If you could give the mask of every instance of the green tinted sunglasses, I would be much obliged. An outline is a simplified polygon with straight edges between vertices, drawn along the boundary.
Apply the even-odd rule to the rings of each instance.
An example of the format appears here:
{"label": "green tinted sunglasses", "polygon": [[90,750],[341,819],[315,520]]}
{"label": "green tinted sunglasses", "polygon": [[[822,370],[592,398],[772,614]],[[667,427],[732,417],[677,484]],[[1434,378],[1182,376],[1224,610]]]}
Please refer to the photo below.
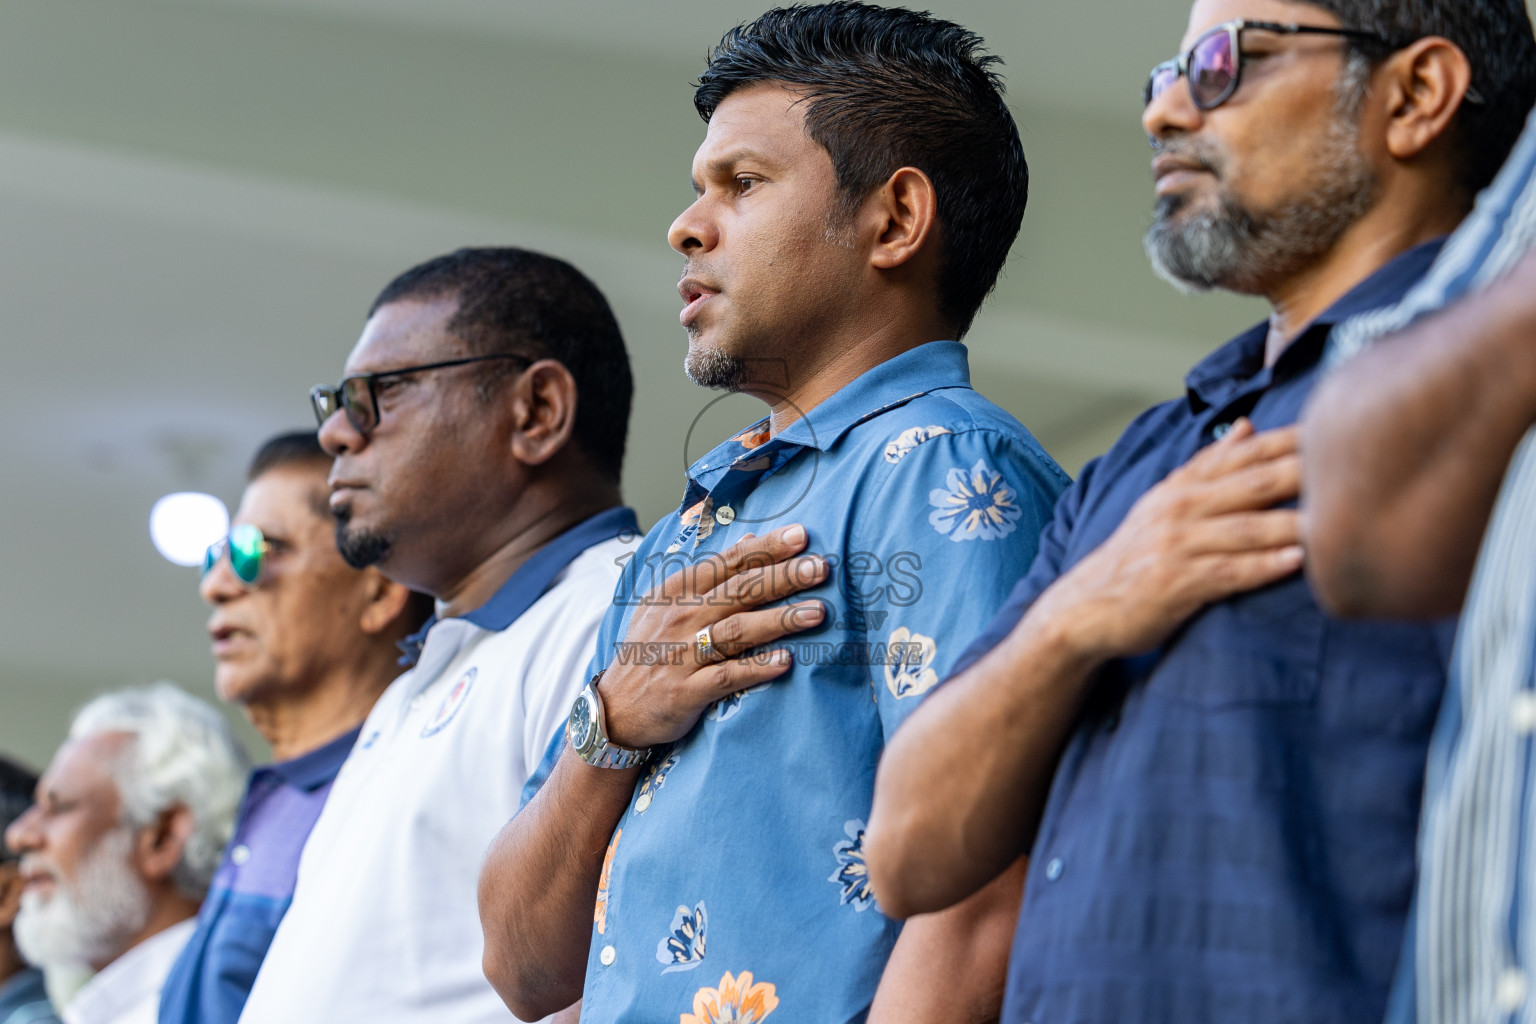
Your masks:
{"label": "green tinted sunglasses", "polygon": [[246,586],[253,587],[259,583],[264,566],[265,558],[271,546],[258,527],[248,524],[240,524],[232,527],[227,537],[215,542],[208,547],[203,562],[202,573],[205,577],[227,553],[233,574]]}

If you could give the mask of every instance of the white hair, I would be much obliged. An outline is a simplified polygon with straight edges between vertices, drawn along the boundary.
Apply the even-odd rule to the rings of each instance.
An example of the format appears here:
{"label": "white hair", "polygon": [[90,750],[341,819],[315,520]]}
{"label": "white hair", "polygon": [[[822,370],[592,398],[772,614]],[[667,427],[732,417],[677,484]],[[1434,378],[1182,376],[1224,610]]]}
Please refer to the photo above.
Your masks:
{"label": "white hair", "polygon": [[187,808],[195,824],[171,879],[188,898],[200,899],[206,893],[233,830],[250,762],[225,718],[211,706],[166,681],[151,686],[107,693],[91,701],[76,713],[68,733],[71,741],[103,733],[125,733],[131,736],[114,774],[122,803],[123,822],[136,829],[156,823],[164,813],[178,806]]}

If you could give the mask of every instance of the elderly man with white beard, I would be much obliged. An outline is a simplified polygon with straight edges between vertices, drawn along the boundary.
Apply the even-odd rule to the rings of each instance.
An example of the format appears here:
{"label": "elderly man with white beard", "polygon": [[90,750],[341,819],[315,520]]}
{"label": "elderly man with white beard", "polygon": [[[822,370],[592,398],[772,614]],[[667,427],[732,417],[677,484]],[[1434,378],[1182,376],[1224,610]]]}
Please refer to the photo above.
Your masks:
{"label": "elderly man with white beard", "polygon": [[[12,925],[19,911],[22,882],[17,857],[0,845],[0,1024],[59,1024],[45,989],[43,976],[22,958],[14,940]],[[0,755],[0,828],[7,827],[24,813],[31,804],[38,780],[36,773],[16,762]]]}
{"label": "elderly man with white beard", "polygon": [[97,972],[61,1009],[65,1024],[154,1024],[164,977],[193,930],[196,913],[229,838],[247,770],[247,760],[224,719],[215,710],[167,683],[100,696],[76,713],[66,740],[38,784],[35,804],[6,830],[6,844],[21,856],[22,898],[14,930],[23,957],[46,971],[84,967]]}

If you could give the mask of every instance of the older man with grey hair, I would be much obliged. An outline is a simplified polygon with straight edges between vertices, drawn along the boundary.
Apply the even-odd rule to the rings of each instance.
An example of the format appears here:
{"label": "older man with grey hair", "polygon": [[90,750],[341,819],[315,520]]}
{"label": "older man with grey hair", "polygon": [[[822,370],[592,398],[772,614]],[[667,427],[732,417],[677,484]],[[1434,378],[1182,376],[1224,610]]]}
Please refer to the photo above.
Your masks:
{"label": "older man with grey hair", "polygon": [[98,973],[62,1008],[65,1024],[154,1024],[165,975],[194,928],[193,920],[231,833],[247,767],[247,759],[220,713],[166,682],[149,687],[111,693],[95,699],[76,714],[66,740],[39,781],[34,805],[6,830],[6,843],[21,856],[22,904],[14,929],[23,956],[46,970],[85,967]]}

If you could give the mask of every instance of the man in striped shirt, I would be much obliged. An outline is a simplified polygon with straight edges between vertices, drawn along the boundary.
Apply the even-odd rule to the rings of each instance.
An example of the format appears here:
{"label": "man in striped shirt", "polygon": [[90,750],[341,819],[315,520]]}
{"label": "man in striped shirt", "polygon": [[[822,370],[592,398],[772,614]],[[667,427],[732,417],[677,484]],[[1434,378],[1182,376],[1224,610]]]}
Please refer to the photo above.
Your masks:
{"label": "man in striped shirt", "polygon": [[1337,613],[1424,618],[1464,608],[1453,669],[1430,757],[1422,825],[1415,923],[1410,927],[1389,1018],[1390,1022],[1536,1021],[1536,886],[1536,822],[1531,813],[1536,790],[1536,692],[1531,671],[1536,634],[1536,343],[1536,122],[1534,115],[1510,160],[1424,279],[1399,305],[1340,325],[1332,341],[1336,361],[1356,356],[1319,389],[1305,424],[1305,517],[1309,575],[1324,602]]}

